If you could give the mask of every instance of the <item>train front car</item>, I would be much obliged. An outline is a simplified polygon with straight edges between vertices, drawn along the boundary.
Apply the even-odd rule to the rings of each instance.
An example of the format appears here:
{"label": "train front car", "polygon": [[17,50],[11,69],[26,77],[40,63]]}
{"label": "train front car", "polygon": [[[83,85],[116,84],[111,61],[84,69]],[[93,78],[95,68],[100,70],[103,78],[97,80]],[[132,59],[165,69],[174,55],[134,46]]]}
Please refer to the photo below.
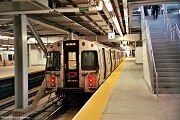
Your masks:
{"label": "train front car", "polygon": [[85,40],[68,40],[64,41],[59,41],[55,43],[54,43],[48,47],[47,59],[46,70],[46,77],[45,77],[47,85],[47,89],[54,91],[57,94],[64,94],[81,93],[85,93],[94,92],[98,89],[100,81],[102,82],[102,80],[100,80],[99,59],[98,46],[96,43]]}

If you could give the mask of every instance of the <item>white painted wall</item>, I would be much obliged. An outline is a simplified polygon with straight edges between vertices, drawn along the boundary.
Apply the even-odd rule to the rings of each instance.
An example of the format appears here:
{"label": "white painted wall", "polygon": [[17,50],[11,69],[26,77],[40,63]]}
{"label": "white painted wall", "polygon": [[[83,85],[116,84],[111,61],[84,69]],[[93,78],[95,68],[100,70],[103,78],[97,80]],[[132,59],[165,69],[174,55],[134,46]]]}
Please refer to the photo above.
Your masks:
{"label": "white painted wall", "polygon": [[44,58],[44,53],[42,51],[36,50],[30,50],[29,57],[30,55],[30,59],[28,60],[30,60],[30,64],[31,66],[44,65],[46,64],[46,58]]}
{"label": "white painted wall", "polygon": [[135,54],[135,63],[143,63],[143,47],[136,47]]}
{"label": "white painted wall", "polygon": [[146,41],[143,41],[143,71],[144,79],[148,85],[149,88],[152,93],[152,87],[150,75],[150,70],[148,62],[147,49],[146,45]]}

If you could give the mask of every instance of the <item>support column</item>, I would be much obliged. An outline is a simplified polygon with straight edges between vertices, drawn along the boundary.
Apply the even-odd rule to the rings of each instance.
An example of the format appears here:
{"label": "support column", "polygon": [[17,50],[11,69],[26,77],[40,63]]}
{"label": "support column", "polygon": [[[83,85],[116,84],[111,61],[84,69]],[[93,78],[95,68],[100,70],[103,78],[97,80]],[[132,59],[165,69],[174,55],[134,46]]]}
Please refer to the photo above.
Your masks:
{"label": "support column", "polygon": [[29,67],[33,66],[31,64],[31,44],[28,44],[28,67]]}
{"label": "support column", "polygon": [[13,32],[14,30],[14,35],[15,45],[14,43],[15,49],[15,109],[13,113],[13,116],[21,116],[23,113],[27,112],[28,104],[28,70],[27,53],[27,26],[26,15],[18,15],[14,16],[14,27]]}

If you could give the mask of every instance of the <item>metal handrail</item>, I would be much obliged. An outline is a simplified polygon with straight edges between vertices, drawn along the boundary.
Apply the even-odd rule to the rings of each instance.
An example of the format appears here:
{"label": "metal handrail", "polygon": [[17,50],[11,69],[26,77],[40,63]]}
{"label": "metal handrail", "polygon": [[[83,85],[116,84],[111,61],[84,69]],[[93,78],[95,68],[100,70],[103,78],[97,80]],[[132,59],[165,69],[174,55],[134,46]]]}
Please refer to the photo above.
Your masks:
{"label": "metal handrail", "polygon": [[167,15],[167,14],[164,13],[163,16],[164,14],[164,22],[168,21],[167,22],[167,31],[170,31],[171,33],[171,41],[174,41],[174,34],[175,36],[174,31],[176,30],[179,40],[180,40],[180,31],[178,25],[176,23],[172,25],[171,24],[169,19]]}
{"label": "metal handrail", "polygon": [[180,31],[178,26],[175,22],[175,24],[171,25],[170,29],[171,35],[171,41],[174,41],[174,36],[175,38],[174,34],[175,36],[174,32],[176,31],[179,39],[180,41]]}
{"label": "metal handrail", "polygon": [[142,32],[143,30],[146,34],[146,39],[147,43],[146,41],[147,47],[147,51],[148,51],[147,53],[149,58],[148,63],[150,67],[150,70],[151,82],[153,86],[152,89],[153,87],[153,91],[155,91],[154,88],[154,74],[155,72],[156,82],[156,93],[158,98],[158,90],[159,92],[158,85],[158,74],[156,70],[156,67],[154,57],[152,46],[150,33],[148,23],[147,25],[147,20],[145,20],[144,9],[142,5],[141,7],[141,23],[142,23],[144,27],[142,27]]}
{"label": "metal handrail", "polygon": [[[158,84],[159,80],[158,79],[158,74],[156,68],[154,57],[154,52],[153,51],[151,38],[150,34],[149,27],[147,24],[147,21],[145,21],[145,25],[147,26],[146,31],[148,39],[148,43],[149,47],[148,46],[149,50],[150,53],[148,54],[151,55],[152,62],[153,66],[154,73],[155,73],[156,81],[156,94],[158,98],[158,92],[159,94],[158,90],[159,92]],[[154,81],[154,74],[153,75],[153,83]]]}

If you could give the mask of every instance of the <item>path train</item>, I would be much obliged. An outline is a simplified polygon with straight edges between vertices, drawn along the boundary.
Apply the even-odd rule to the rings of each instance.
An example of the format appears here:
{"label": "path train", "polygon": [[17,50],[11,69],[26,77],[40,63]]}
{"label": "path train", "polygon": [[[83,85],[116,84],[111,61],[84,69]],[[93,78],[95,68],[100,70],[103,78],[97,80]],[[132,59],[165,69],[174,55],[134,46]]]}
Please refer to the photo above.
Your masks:
{"label": "path train", "polygon": [[85,40],[68,40],[64,41],[59,41],[54,43],[48,47],[47,58],[46,69],[45,78],[47,85],[47,89],[54,91],[58,94],[79,93],[91,93],[96,91],[105,80],[122,61],[124,56],[122,51],[103,45],[96,42],[93,42]]}
{"label": "path train", "polygon": [[14,65],[14,51],[0,51],[0,67],[5,66],[9,66]]}

